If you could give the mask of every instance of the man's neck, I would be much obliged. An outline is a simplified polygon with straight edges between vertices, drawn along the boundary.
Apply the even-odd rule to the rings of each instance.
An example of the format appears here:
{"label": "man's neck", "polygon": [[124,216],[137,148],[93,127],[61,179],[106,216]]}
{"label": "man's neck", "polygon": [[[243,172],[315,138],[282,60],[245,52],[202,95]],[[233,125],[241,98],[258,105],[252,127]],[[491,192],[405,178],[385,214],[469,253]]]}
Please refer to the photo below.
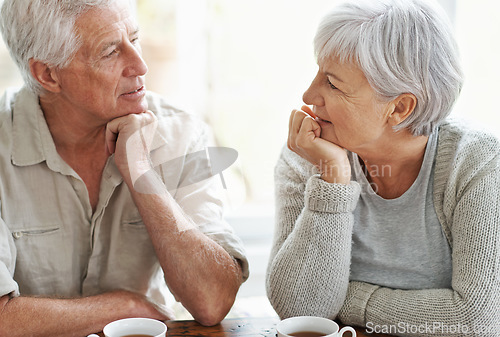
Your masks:
{"label": "man's neck", "polygon": [[101,152],[105,147],[105,133],[106,121],[99,122],[94,118],[72,106],[67,104],[60,100],[49,95],[40,98],[40,104],[49,129],[55,144],[58,152],[90,153],[94,151]]}

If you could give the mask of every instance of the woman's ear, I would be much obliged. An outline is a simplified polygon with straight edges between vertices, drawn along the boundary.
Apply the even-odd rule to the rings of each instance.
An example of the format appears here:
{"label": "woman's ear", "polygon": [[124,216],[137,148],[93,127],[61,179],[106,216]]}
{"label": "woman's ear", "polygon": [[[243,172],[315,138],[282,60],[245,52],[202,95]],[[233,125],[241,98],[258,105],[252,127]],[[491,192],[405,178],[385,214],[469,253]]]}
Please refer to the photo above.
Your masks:
{"label": "woman's ear", "polygon": [[410,93],[404,93],[397,97],[392,103],[393,110],[390,114],[389,118],[389,122],[392,126],[396,126],[403,122],[407,118],[408,118],[415,108],[417,103],[417,99],[416,96]]}
{"label": "woman's ear", "polygon": [[43,88],[50,92],[54,92],[55,93],[60,92],[61,89],[57,75],[53,70],[53,68],[49,67],[46,63],[33,59],[29,59],[29,65],[32,76],[40,83]]}

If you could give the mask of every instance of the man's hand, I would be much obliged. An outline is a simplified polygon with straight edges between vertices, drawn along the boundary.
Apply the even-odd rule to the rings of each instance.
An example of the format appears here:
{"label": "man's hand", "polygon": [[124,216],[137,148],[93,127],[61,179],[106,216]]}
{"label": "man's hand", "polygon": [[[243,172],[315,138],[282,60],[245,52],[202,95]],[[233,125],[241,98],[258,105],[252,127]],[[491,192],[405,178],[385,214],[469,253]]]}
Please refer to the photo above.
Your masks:
{"label": "man's hand", "polygon": [[351,170],[345,149],[333,143],[321,138],[321,128],[319,124],[315,119],[316,117],[309,107],[303,105],[302,110],[293,110],[290,116],[289,123],[288,148],[296,153],[314,165],[320,170],[322,179],[331,183],[338,183],[349,184],[351,176],[350,172]]}
{"label": "man's hand", "polygon": [[106,147],[109,153],[114,153],[116,164],[121,174],[129,186],[133,186],[139,177],[152,169],[149,154],[151,150],[151,146],[157,126],[157,117],[150,111],[148,110],[139,114],[132,114],[117,118],[109,122],[106,129]]}
{"label": "man's hand", "polygon": [[118,290],[93,296],[73,299],[60,299],[36,297],[17,297],[11,298],[7,295],[0,297],[0,336],[18,337],[25,336],[84,336],[102,330],[105,325],[114,320],[131,317],[145,317],[164,321],[176,318],[172,311],[164,307],[160,307],[149,300],[143,295],[123,290]]}

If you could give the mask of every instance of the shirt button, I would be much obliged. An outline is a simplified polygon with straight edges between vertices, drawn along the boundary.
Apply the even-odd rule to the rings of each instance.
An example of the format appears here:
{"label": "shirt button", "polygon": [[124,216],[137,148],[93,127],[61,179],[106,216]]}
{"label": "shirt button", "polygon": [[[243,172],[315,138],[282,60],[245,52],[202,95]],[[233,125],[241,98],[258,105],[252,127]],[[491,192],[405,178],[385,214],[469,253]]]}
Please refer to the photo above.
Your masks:
{"label": "shirt button", "polygon": [[15,239],[20,239],[23,235],[23,233],[19,231],[17,232],[15,232],[12,234]]}

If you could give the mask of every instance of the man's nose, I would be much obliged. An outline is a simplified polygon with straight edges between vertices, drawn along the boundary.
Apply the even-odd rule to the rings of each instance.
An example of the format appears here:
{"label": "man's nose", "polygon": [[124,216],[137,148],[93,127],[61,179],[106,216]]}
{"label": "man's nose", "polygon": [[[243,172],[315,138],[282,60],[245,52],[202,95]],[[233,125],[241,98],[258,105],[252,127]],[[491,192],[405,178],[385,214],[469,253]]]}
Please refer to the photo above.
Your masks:
{"label": "man's nose", "polygon": [[148,68],[142,56],[140,47],[130,46],[128,54],[129,58],[127,61],[127,65],[124,71],[124,77],[138,76],[142,76],[146,74],[148,70]]}

